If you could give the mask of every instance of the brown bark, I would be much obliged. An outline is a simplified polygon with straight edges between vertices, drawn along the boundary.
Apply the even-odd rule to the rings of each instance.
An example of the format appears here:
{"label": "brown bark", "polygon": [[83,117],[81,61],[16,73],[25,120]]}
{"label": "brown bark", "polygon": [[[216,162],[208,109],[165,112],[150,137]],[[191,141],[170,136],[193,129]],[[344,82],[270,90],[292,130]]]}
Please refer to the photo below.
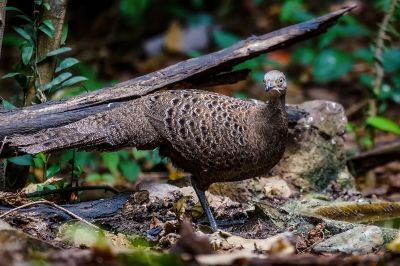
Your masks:
{"label": "brown bark", "polygon": [[5,112],[0,112],[0,139],[13,134],[32,133],[42,129],[60,126],[73,122],[102,111],[109,110],[125,102],[161,89],[196,87],[200,87],[214,79],[219,74],[229,72],[235,65],[264,53],[282,48],[320,34],[325,31],[341,17],[355,7],[347,7],[306,22],[290,26],[258,37],[254,36],[240,42],[228,48],[200,57],[187,60],[161,70],[100,90],[75,97],[65,101],[49,102],[33,106]]}
{"label": "brown bark", "polygon": [[347,164],[350,170],[354,176],[359,176],[377,167],[393,161],[399,160],[400,156],[400,139],[399,139],[380,147],[378,147],[372,150],[365,152],[353,157],[348,160]]}

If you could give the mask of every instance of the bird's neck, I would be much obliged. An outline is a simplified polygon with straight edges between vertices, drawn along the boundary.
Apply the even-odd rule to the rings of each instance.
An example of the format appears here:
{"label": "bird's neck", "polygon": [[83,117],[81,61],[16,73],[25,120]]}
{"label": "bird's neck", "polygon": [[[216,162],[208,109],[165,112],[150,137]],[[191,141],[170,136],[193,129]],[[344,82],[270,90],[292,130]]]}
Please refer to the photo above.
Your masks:
{"label": "bird's neck", "polygon": [[270,114],[273,115],[274,111],[284,111],[285,109],[285,101],[286,93],[280,93],[276,91],[270,91],[267,96],[268,96],[268,99],[266,105],[267,105],[267,109],[271,111],[268,111],[272,113]]}

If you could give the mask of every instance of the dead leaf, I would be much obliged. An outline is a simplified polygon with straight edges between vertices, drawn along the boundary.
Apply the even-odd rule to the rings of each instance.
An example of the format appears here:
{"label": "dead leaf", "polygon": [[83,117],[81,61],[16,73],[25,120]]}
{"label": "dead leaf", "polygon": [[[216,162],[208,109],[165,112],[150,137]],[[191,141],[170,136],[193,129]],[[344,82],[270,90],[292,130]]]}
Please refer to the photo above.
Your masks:
{"label": "dead leaf", "polygon": [[56,177],[50,177],[52,178],[48,178],[45,182],[42,183],[30,184],[22,189],[21,192],[21,193],[25,194],[29,194],[38,191],[39,187],[42,187],[46,185],[53,185],[58,187],[62,181],[63,183],[65,179]]}
{"label": "dead leaf", "polygon": [[182,37],[183,31],[182,27],[178,21],[173,21],[170,25],[165,37],[165,47],[168,51],[173,52],[179,52],[181,51],[182,41]]}

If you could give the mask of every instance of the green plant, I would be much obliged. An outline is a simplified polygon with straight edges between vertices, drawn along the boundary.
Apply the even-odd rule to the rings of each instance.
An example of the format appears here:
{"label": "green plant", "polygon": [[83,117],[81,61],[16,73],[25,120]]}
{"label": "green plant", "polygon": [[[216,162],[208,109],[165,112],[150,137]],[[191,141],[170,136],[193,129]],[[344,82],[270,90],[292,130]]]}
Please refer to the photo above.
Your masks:
{"label": "green plant", "polygon": [[34,0],[34,9],[32,18],[19,9],[12,7],[6,7],[6,11],[11,11],[16,13],[16,17],[20,18],[24,23],[13,27],[19,38],[18,42],[20,53],[20,61],[13,67],[13,71],[3,76],[2,78],[14,78],[22,89],[24,94],[24,105],[29,104],[26,100],[26,96],[29,90],[33,88],[38,99],[42,102],[46,101],[47,97],[46,95],[59,89],[76,85],[88,78],[74,75],[66,70],[80,62],[76,58],[70,57],[60,59],[55,71],[55,77],[47,83],[42,84],[40,81],[40,74],[38,70],[38,65],[44,60],[51,57],[57,57],[73,49],[65,46],[65,42],[67,37],[67,27],[64,27],[63,33],[61,39],[61,44],[63,47],[51,51],[44,55],[40,55],[38,47],[39,33],[45,34],[49,38],[54,38],[55,34],[55,29],[52,20],[43,18],[44,10],[50,10],[50,5],[40,0]]}
{"label": "green plant", "polygon": [[[313,83],[322,84],[327,84],[343,78],[350,79],[355,83],[359,82],[365,89],[369,96],[361,107],[368,105],[368,111],[364,121],[360,124],[352,124],[352,130],[357,133],[361,146],[371,148],[374,143],[374,137],[373,130],[376,129],[398,134],[398,124],[385,116],[385,112],[390,102],[400,104],[400,64],[398,59],[400,55],[400,48],[391,45],[391,36],[399,36],[395,26],[400,16],[399,0],[380,0],[375,3],[376,8],[385,14],[382,22],[379,27],[375,41],[368,40],[368,36],[375,35],[369,28],[350,15],[344,17],[333,27],[315,41],[306,41],[293,51],[292,64],[299,64],[311,70]],[[300,0],[286,1],[283,5],[280,17],[282,22],[299,22],[305,18],[309,18],[313,16],[305,7],[305,1]],[[355,41],[362,39],[366,45],[356,46],[350,50],[343,49],[342,42]],[[361,73],[354,74],[356,65],[363,65],[366,70]]]}
{"label": "green plant", "polygon": [[[40,54],[39,44],[40,36],[44,36],[51,39],[55,38],[56,30],[51,19],[45,19],[43,14],[51,8],[49,4],[41,0],[35,0],[32,15],[31,17],[18,8],[7,6],[6,10],[14,13],[17,18],[21,19],[23,23],[13,27],[18,37],[11,38],[13,43],[19,47],[20,59],[18,63],[13,66],[13,71],[3,76],[2,78],[14,78],[22,89],[23,93],[23,105],[28,105],[33,101],[38,100],[42,102],[46,101],[50,94],[59,89],[76,85],[87,79],[82,76],[76,76],[66,70],[79,63],[77,59],[72,57],[62,58],[57,58],[61,55],[71,50],[71,48],[65,46],[68,30],[67,26],[63,28],[60,42],[62,47],[55,49],[44,54]],[[53,176],[60,171],[60,163],[55,163],[49,164],[50,155],[41,153],[34,156],[30,155],[26,155],[10,158],[6,162],[18,165],[35,167],[43,170],[43,180]],[[39,65],[45,60],[51,58],[60,59],[54,71],[55,76],[47,82],[42,81],[39,69]],[[15,108],[11,102],[2,99],[2,104],[5,109],[9,110]],[[32,89],[36,97],[28,99],[27,95]]]}

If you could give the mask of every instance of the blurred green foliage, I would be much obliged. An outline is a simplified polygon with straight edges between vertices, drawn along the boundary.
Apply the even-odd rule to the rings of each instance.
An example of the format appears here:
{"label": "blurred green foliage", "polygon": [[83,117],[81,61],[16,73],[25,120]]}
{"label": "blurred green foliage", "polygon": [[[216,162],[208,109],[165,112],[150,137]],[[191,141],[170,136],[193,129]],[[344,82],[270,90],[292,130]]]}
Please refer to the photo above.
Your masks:
{"label": "blurred green foliage", "polygon": [[135,26],[141,22],[145,13],[147,7],[149,6],[150,2],[149,0],[121,0],[119,5],[120,13],[126,18],[128,22]]}
{"label": "blurred green foliage", "polygon": [[[50,9],[49,3],[45,3],[40,0],[34,0],[34,11],[31,17],[19,9],[11,6],[6,7],[6,11],[10,11],[15,13],[15,17],[19,18],[23,23],[13,27],[18,36],[6,37],[6,42],[18,45],[20,50],[20,62],[14,65],[13,71],[3,76],[2,78],[14,78],[22,89],[24,94],[23,98],[25,99],[25,95],[32,86],[33,86],[38,95],[43,95],[44,91],[48,94],[57,90],[73,86],[78,84],[83,81],[88,80],[82,76],[75,76],[66,70],[78,63],[77,59],[72,57],[64,58],[60,61],[55,71],[57,75],[49,82],[45,84],[39,83],[40,75],[38,72],[38,65],[47,58],[52,57],[59,57],[60,55],[72,50],[71,48],[64,46],[49,52],[45,55],[40,55],[38,45],[39,33],[45,34],[49,38],[55,38],[55,29],[52,20],[43,18],[43,12]],[[65,45],[68,31],[66,27],[62,32],[61,45]],[[42,97],[38,96],[39,99],[43,101]]]}
{"label": "blurred green foliage", "polygon": [[[371,98],[379,102],[380,113],[376,116],[366,117],[359,129],[354,123],[349,126],[349,130],[359,130],[366,126],[400,135],[399,125],[384,115],[390,103],[400,104],[400,47],[391,46],[384,50],[383,63],[385,78],[378,95],[373,95],[372,90],[375,76],[372,70],[375,58],[374,53],[374,41],[378,28],[366,24],[350,14],[338,20],[340,22],[318,38],[300,43],[291,49],[289,66],[310,72],[313,84],[324,86],[342,80],[351,80],[366,89]],[[100,153],[69,150],[61,154],[58,160],[48,155],[41,154],[33,156],[27,155],[8,159],[8,162],[21,165],[29,165],[37,169],[43,169],[44,178],[49,178],[70,168],[74,177],[84,177],[91,182],[103,182],[114,184],[120,179],[135,181],[141,172],[150,170],[155,166],[168,164],[168,161],[160,157],[158,151],[139,151],[135,149],[128,149],[115,152]],[[50,37],[54,37],[54,27],[50,20],[42,19],[41,14],[48,7],[40,1],[35,1],[36,11],[32,17],[18,9],[7,7],[22,23],[13,26],[16,33],[5,35],[4,44],[20,47],[20,59],[11,72],[2,78],[15,78],[23,89],[36,80],[35,71],[37,65],[44,58],[37,58],[37,36],[40,31]],[[48,98],[66,98],[104,87],[112,82],[102,80],[97,69],[72,57],[61,57],[71,49],[65,45],[69,27],[64,27],[62,47],[47,54],[59,58],[54,79],[49,83],[41,87],[36,83],[37,88],[45,93]],[[222,1],[220,5],[216,4],[210,8],[204,0],[193,0],[183,3],[176,1],[168,1],[164,11],[188,25],[212,25],[221,18],[228,19],[236,14],[235,4]],[[321,8],[310,8],[308,1],[298,0],[279,1],[278,24],[282,26],[301,22],[315,17],[326,11]],[[151,0],[120,0],[118,10],[124,22],[133,29],[146,28],[145,22],[154,19],[148,17],[148,12],[154,4]],[[256,82],[261,81],[267,67],[284,68],[281,62],[272,60],[267,55],[260,55],[235,67],[235,70],[250,69],[251,79]],[[245,37],[227,27],[213,27],[210,37],[217,50],[231,46]],[[378,0],[373,3],[379,16],[383,16],[390,6],[390,0]],[[252,0],[253,6],[267,8],[271,1],[260,0]],[[3,108],[12,109],[14,100],[3,100]],[[358,73],[353,70],[360,64],[365,66],[366,71]],[[350,46],[342,44],[362,39],[356,45]],[[191,51],[189,55],[198,56],[205,51]],[[234,95],[243,98],[247,97],[246,92],[242,91]],[[400,11],[396,10],[397,22],[400,15]],[[371,142],[371,139],[366,138],[360,141]]]}
{"label": "blurred green foliage", "polygon": [[[39,58],[37,46],[39,31],[45,34],[50,38],[54,38],[55,30],[51,20],[43,20],[42,16],[44,9],[49,10],[50,6],[42,1],[35,0],[33,16],[31,17],[18,8],[7,6],[7,11],[14,12],[15,17],[22,19],[22,24],[13,27],[17,35],[5,35],[5,43],[14,46],[18,46],[20,51],[20,61],[12,68],[16,71],[6,74],[1,78],[15,78],[25,94],[33,82],[37,91],[45,93],[48,98],[52,96],[56,90],[60,91],[58,97],[69,97],[81,94],[85,92],[95,90],[105,86],[105,82],[99,80],[96,72],[90,66],[80,63],[78,59],[72,57],[60,58],[55,71],[56,76],[48,83],[43,85],[39,84],[38,79],[37,65],[41,63],[45,58],[58,56],[72,50],[65,45],[69,27],[64,27],[62,34],[61,47],[50,52],[44,57]],[[147,164],[154,165],[168,162],[161,159],[157,151],[146,151],[140,152],[135,149],[130,151],[126,150],[115,152],[96,153],[71,150],[64,152],[55,160],[49,160],[51,155],[42,153],[35,155],[24,155],[7,159],[5,163],[10,163],[25,166],[30,166],[35,169],[41,169],[43,174],[43,181],[58,174],[62,169],[68,166],[72,169],[72,176],[80,178],[87,170],[90,174],[86,176],[86,181],[97,182],[104,182],[114,184],[119,177],[125,178],[129,181],[135,181],[141,171],[141,167],[135,157],[139,160],[145,158]],[[132,21],[140,20],[141,13],[140,9],[132,8],[138,5],[144,9],[149,1],[121,1],[121,13],[129,17]],[[38,186],[38,190],[47,189],[53,189],[65,187],[67,183],[59,181],[56,185],[50,184]],[[10,110],[16,107],[9,101],[2,99],[3,108]],[[82,75],[74,75],[70,72],[64,71],[74,66]],[[98,172],[103,164],[106,168],[107,172]],[[85,80],[84,86],[79,85]],[[32,175],[30,181],[35,180]]]}

